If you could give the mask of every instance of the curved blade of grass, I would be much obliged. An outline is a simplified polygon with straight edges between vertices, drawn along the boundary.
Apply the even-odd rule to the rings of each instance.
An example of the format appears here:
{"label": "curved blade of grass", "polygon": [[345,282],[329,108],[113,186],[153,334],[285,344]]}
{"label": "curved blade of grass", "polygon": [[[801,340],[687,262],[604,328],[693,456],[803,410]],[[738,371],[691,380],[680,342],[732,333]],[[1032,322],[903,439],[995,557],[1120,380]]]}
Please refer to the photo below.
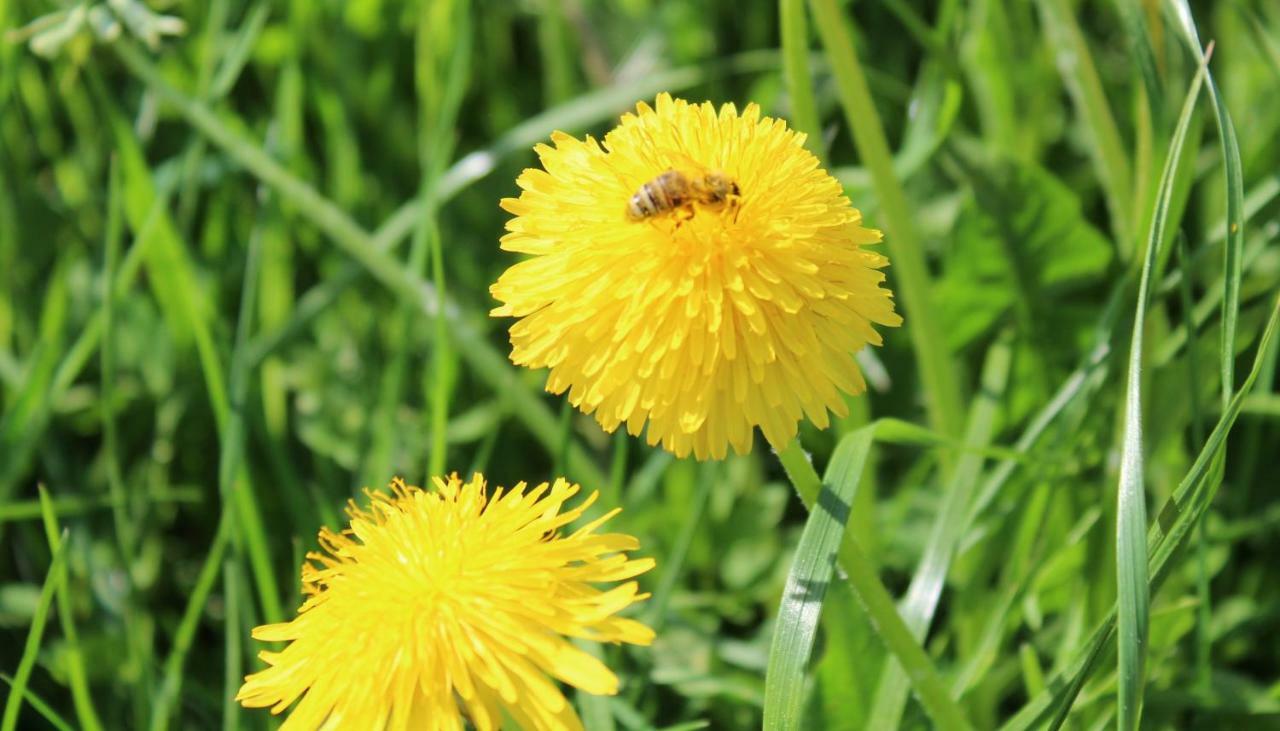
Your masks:
{"label": "curved blade of grass", "polygon": [[1140,280],[1130,348],[1124,414],[1123,441],[1117,501],[1118,682],[1118,727],[1123,730],[1137,729],[1141,715],[1142,695],[1148,638],[1149,594],[1147,567],[1147,515],[1145,503],[1142,404],[1143,338],[1147,306],[1158,255],[1163,249],[1165,227],[1179,163],[1206,69],[1201,64],[1186,98],[1167,154],[1154,205]]}
{"label": "curved blade of grass", "polygon": [[930,284],[924,251],[917,234],[914,217],[893,166],[893,159],[862,68],[855,51],[845,18],[834,0],[811,0],[810,6],[838,88],[839,98],[858,151],[871,175],[885,220],[886,241],[893,264],[892,268],[911,326],[907,328],[920,369],[932,427],[945,434],[958,438],[963,429],[963,411],[960,385],[930,294]]}
{"label": "curved blade of grass", "polygon": [[[902,603],[904,620],[918,641],[923,640],[934,617],[952,559],[965,532],[970,526],[968,508],[982,468],[983,457],[978,451],[968,451],[960,457],[947,483],[946,492],[930,532],[927,545]],[[988,352],[981,380],[981,387],[970,411],[964,443],[975,448],[985,447],[991,439],[1000,402],[1008,383],[1012,354],[1010,337],[1001,338]],[[898,728],[909,692],[908,679],[900,664],[888,657],[880,679],[868,724],[869,728]]]}
{"label": "curved blade of grass", "polygon": [[[903,621],[890,594],[878,577],[874,565],[853,536],[845,532],[841,538],[838,558],[851,586],[861,602],[880,639],[906,670],[914,691],[938,729],[967,729],[971,727],[963,712],[951,696],[929,657]],[[793,440],[777,455],[788,477],[807,508],[813,510],[820,496],[822,484],[807,455],[797,441]]]}
{"label": "curved blade of grass", "polygon": [[3,716],[0,720],[0,731],[14,731],[16,726],[23,699],[26,694],[26,686],[37,659],[45,626],[53,600],[58,580],[64,570],[67,553],[67,532],[65,528],[56,543],[49,570],[46,576],[31,623],[18,667],[10,684],[11,688],[4,707]]}
{"label": "curved blade of grass", "polygon": [[814,509],[807,520],[788,574],[773,635],[765,681],[764,712],[764,728],[768,731],[789,731],[803,728],[803,715],[806,703],[806,674],[827,589],[835,572],[838,547],[845,532],[855,493],[863,472],[874,436],[875,424],[870,424],[845,435],[834,450]]}
{"label": "curved blade of grass", "polygon": [[[1280,325],[1280,298],[1276,299],[1250,372],[1219,419],[1192,466],[1159,512],[1148,533],[1147,544],[1154,546],[1149,557],[1147,570],[1152,588],[1158,588],[1173,567],[1172,558],[1178,554],[1191,530],[1206,510],[1216,490],[1217,482],[1207,478],[1267,359],[1267,353]],[[1072,703],[1095,666],[1115,630],[1117,614],[1115,607],[1096,628],[1080,651],[1046,683],[1046,690],[1033,698],[1015,715],[1001,727],[1001,731],[1025,731],[1046,726],[1045,719],[1052,714],[1051,729],[1060,727]]]}
{"label": "curved blade of grass", "polygon": [[[1207,89],[1215,110],[1226,181],[1226,210],[1224,260],[1224,291],[1221,305],[1222,323],[1219,351],[1222,385],[1221,398],[1224,405],[1230,400],[1234,387],[1234,348],[1240,299],[1240,287],[1243,274],[1242,259],[1245,219],[1241,156],[1235,129],[1229,111],[1212,74],[1206,69]],[[1207,68],[1208,61],[1202,48],[1194,20],[1186,0],[1171,0],[1171,5],[1182,29],[1189,48],[1198,63]]]}

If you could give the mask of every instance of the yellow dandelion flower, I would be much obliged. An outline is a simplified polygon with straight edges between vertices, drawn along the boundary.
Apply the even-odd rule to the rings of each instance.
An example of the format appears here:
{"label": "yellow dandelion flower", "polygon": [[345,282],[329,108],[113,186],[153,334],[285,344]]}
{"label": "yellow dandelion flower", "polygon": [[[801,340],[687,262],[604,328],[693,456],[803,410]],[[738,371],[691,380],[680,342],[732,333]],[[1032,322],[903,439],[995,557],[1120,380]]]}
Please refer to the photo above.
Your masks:
{"label": "yellow dandelion flower", "polygon": [[261,652],[269,668],[248,676],[236,699],[248,707],[267,707],[277,714],[299,701],[282,727],[286,729],[463,729],[466,722],[481,731],[500,727],[504,713],[527,729],[582,729],[581,721],[552,678],[594,694],[616,694],[619,680],[605,665],[567,639],[650,644],[653,630],[616,614],[644,597],[633,580],[602,591],[593,584],[628,580],[652,568],[653,559],[631,559],[624,553],[639,546],[632,536],[595,532],[616,510],[566,535],[560,532],[596,499],[596,492],[572,509],[563,506],[580,488],[562,480],[528,489],[525,483],[488,495],[482,475],[464,483],[455,475],[426,491],[394,480],[391,495],[370,493],[368,510],[349,504],[350,527],[338,534],[324,528],[318,538],[324,552],[309,553],[301,574],[307,598],[292,621],[255,628],[254,639],[291,643],[280,652]]}
{"label": "yellow dandelion flower", "polygon": [[723,458],[730,443],[739,454],[749,450],[755,425],[777,449],[793,438],[803,415],[824,429],[830,412],[847,413],[840,391],[856,395],[866,388],[852,355],[866,345],[882,343],[873,325],[900,325],[889,291],[881,286],[886,258],[862,247],[880,241],[880,232],[866,228],[840,186],[802,145],[804,137],[750,104],[740,114],[733,105],[690,104],[662,94],[653,109],[643,102],[600,142],[559,133],[535,148],[544,169],[526,169],[519,177],[520,197],[501,201],[511,214],[501,248],[533,256],[509,268],[490,289],[501,305],[490,314],[521,318],[510,329],[513,363],[550,370],[546,390],[562,394],[611,432],[624,422],[633,436],[648,424],[647,440],[681,456]]}

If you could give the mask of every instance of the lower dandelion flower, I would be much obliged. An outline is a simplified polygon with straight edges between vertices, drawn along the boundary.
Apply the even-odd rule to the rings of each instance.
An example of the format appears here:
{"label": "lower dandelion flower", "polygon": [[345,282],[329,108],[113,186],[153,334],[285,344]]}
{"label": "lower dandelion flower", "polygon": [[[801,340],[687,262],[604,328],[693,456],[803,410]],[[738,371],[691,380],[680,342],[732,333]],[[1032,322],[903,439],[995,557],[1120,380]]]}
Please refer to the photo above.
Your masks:
{"label": "lower dandelion flower", "polygon": [[491,314],[522,318],[511,327],[512,360],[521,366],[551,368],[546,390],[563,394],[610,432],[623,423],[634,436],[648,423],[648,440],[682,456],[723,458],[730,443],[739,453],[749,451],[755,425],[779,449],[793,437],[803,416],[825,429],[829,412],[847,413],[840,391],[855,395],[866,388],[852,355],[866,345],[882,343],[874,325],[896,326],[901,322],[879,270],[888,260],[862,247],[880,241],[880,232],[866,228],[839,185],[803,146],[803,137],[749,104],[741,114],[732,106],[692,105],[662,94],[653,109],[642,103],[600,142],[559,133],[535,148],[544,169],[526,169],[517,181],[522,195],[501,203],[512,214],[501,247],[533,257],[509,268],[490,289],[502,305]]}
{"label": "lower dandelion flower", "polygon": [[466,722],[481,730],[500,728],[504,713],[526,729],[581,729],[581,721],[552,678],[594,694],[616,694],[619,680],[603,663],[570,642],[570,638],[649,645],[654,635],[648,627],[616,614],[645,597],[632,580],[602,591],[594,584],[629,580],[653,567],[652,559],[630,559],[625,552],[639,547],[633,536],[595,532],[616,510],[565,535],[561,532],[597,498],[595,493],[574,508],[563,507],[580,489],[562,480],[528,489],[524,483],[488,494],[480,474],[464,484],[455,474],[429,491],[394,481],[391,495],[370,493],[368,509],[349,505],[350,527],[338,534],[324,528],[318,537],[324,552],[310,553],[301,573],[306,600],[292,621],[255,628],[255,639],[290,643],[281,651],[260,653],[270,667],[247,677],[236,698],[244,705],[282,712],[297,700],[284,729],[463,729]]}

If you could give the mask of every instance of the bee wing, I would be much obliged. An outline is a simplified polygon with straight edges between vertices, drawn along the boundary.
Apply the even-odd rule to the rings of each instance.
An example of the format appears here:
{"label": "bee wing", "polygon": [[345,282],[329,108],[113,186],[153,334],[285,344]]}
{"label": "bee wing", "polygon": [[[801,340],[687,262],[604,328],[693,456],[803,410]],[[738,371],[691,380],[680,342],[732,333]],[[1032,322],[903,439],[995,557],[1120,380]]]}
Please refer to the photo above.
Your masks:
{"label": "bee wing", "polygon": [[698,162],[683,151],[674,150],[670,152],[673,168],[681,170],[697,178],[705,176],[710,170],[707,165]]}

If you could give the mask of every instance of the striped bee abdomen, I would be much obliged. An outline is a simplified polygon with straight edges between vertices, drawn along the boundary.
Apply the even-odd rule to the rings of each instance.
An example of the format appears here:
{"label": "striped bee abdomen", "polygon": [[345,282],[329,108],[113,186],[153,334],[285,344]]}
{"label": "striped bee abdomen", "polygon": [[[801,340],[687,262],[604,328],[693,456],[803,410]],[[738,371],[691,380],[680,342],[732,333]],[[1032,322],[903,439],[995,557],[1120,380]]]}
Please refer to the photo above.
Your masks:
{"label": "striped bee abdomen", "polygon": [[642,186],[630,199],[627,206],[627,215],[631,220],[638,221],[679,208],[689,201],[689,184],[684,175],[674,170],[668,170]]}

